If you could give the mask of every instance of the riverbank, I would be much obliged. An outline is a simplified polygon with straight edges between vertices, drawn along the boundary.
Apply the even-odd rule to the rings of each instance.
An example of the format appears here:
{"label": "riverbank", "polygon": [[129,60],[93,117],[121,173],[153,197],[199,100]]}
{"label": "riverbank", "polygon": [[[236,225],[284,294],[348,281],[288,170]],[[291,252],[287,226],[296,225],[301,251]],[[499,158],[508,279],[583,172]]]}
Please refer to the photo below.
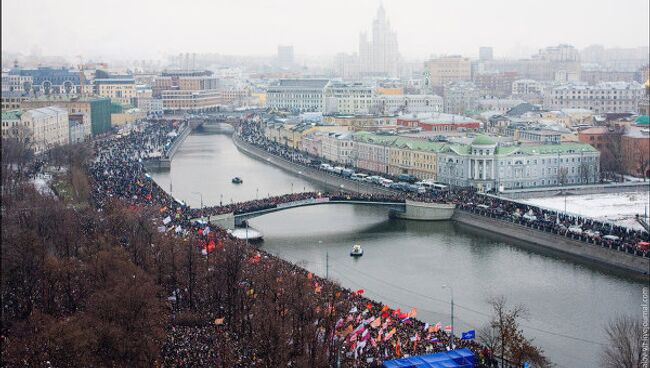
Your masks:
{"label": "riverbank", "polygon": [[236,135],[232,135],[232,140],[239,151],[249,156],[275,166],[291,173],[308,179],[325,188],[335,191],[340,191],[342,190],[351,192],[373,194],[392,194],[399,193],[393,190],[368,183],[347,179],[339,175],[333,174],[307,166],[298,164],[269,153],[242,140]]}
{"label": "riverbank", "polygon": [[[527,227],[526,226],[456,209],[453,216],[452,220],[486,231],[502,235],[514,240],[527,242],[553,250],[569,256],[574,260],[598,265],[602,268],[608,268],[617,273],[623,273],[636,279],[645,280],[649,279],[650,259],[636,256],[604,247],[573,239],[561,235]],[[242,153],[281,168],[294,174],[301,175],[321,185],[337,190],[345,190],[357,192],[385,194],[389,190],[370,184],[356,182],[309,167],[297,164],[269,153],[244,141],[233,135],[233,142]]]}
{"label": "riverbank", "polygon": [[569,256],[574,260],[596,265],[600,268],[609,269],[618,274],[624,274],[639,280],[649,280],[650,259],[619,252],[614,255],[611,249],[575,240],[571,238],[527,227],[513,222],[509,222],[472,213],[464,210],[456,209],[452,219],[457,222],[474,228],[503,236],[507,238],[534,244]]}

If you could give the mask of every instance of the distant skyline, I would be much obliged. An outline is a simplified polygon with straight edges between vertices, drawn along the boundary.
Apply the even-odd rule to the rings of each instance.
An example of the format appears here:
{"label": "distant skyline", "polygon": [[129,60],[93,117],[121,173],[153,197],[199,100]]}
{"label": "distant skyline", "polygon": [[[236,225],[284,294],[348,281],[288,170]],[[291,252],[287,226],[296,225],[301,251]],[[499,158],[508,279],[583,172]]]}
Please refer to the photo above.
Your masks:
{"label": "distant skyline", "polygon": [[[35,47],[44,55],[57,55],[71,57],[82,54],[85,58],[156,59],[182,52],[211,53],[248,56],[269,56],[275,54],[278,45],[293,45],[296,57],[330,55],[341,52],[352,53],[358,51],[358,33],[370,30],[372,20],[380,4],[380,0],[335,0],[323,1],[301,0],[196,0],[171,2],[151,0],[126,1],[116,0],[108,4],[74,0],[49,1],[45,0],[2,0],[2,51],[29,55]],[[632,48],[649,46],[649,5],[647,0],[621,0],[614,2],[605,0],[543,1],[512,0],[439,2],[426,0],[384,0],[383,4],[392,27],[397,33],[400,54],[406,59],[423,59],[432,54],[459,54],[476,57],[479,46],[492,46],[496,57],[527,57],[543,47],[566,43],[581,49],[592,44],[614,47]]]}

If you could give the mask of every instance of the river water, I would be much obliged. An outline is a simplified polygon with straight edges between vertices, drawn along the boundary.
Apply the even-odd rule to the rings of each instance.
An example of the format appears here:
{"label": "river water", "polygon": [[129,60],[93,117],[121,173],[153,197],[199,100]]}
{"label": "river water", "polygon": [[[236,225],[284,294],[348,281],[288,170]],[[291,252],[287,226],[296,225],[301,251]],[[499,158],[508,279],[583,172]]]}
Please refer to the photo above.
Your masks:
{"label": "river water", "polygon": [[[603,328],[607,321],[622,313],[640,318],[643,283],[560,257],[539,249],[523,246],[479,232],[453,222],[419,222],[389,219],[386,210],[373,207],[341,204],[297,208],[256,218],[250,221],[251,226],[265,234],[262,248],[322,276],[326,275],[351,289],[365,289],[367,296],[381,301],[394,308],[418,308],[418,318],[430,323],[450,324],[450,289],[441,287],[445,283],[453,288],[455,306],[454,317],[456,334],[469,329],[478,329],[486,323],[491,312],[487,299],[496,296],[505,296],[511,305],[521,304],[529,308],[528,320],[522,321],[523,331],[545,350],[547,356],[560,367],[592,367],[598,365],[600,350],[606,339]],[[171,177],[173,196],[199,207],[202,192],[204,205],[248,200],[295,191],[322,189],[306,180],[240,153],[227,135],[192,133],[173,159],[171,171],[152,173],[155,180],[168,191]],[[357,260],[348,256],[351,246],[357,243],[363,246],[365,255]],[[230,182],[233,176],[241,176],[244,183],[238,186]]]}

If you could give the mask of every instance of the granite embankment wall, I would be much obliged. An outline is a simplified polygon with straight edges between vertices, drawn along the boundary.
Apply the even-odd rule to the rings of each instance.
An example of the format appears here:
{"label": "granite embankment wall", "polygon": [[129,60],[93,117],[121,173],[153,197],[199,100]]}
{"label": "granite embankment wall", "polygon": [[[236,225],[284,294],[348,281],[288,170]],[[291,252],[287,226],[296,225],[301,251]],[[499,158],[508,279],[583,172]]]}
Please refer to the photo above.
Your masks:
{"label": "granite embankment wall", "polygon": [[146,169],[169,169],[171,166],[171,162],[174,156],[177,151],[182,145],[189,134],[191,133],[192,129],[190,125],[186,124],[179,130],[177,137],[172,144],[167,154],[167,158],[161,158],[157,159],[147,160],[144,163]]}
{"label": "granite embankment wall", "polygon": [[279,157],[242,140],[238,136],[234,135],[232,137],[234,143],[239,150],[245,154],[263,161],[297,175],[306,177],[311,181],[330,190],[336,191],[341,190],[352,192],[379,194],[393,194],[397,192],[390,189],[381,187],[377,185],[356,181],[344,178],[339,175],[333,174],[311,167],[298,164]]}
{"label": "granite embankment wall", "polygon": [[567,254],[578,259],[586,260],[602,267],[611,268],[645,279],[650,278],[648,274],[650,269],[650,259],[637,256],[576,240],[563,236],[527,227],[513,222],[487,217],[462,210],[456,209],[452,219],[462,224],[486,231],[540,246],[563,254]]}

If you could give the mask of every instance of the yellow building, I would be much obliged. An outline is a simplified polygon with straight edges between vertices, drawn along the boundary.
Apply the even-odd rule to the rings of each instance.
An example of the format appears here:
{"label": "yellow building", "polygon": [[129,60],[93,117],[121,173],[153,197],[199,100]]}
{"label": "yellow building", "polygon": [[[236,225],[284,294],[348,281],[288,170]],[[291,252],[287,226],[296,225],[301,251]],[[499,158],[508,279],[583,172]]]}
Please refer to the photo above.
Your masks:
{"label": "yellow building", "polygon": [[404,93],[403,88],[401,87],[379,87],[376,89],[376,93],[380,95],[403,95]]}
{"label": "yellow building", "polygon": [[349,126],[357,130],[362,130],[368,127],[387,126],[394,125],[393,118],[389,116],[361,115],[327,115],[322,117],[325,124],[332,124],[340,126]]}
{"label": "yellow building", "polygon": [[130,104],[132,98],[136,97],[136,88],[134,79],[130,78],[103,78],[101,79],[95,79],[96,92],[100,96],[110,98],[112,102],[123,104]]}
{"label": "yellow building", "polygon": [[310,133],[323,132],[334,132],[339,133],[351,131],[351,127],[336,126],[330,125],[319,126],[303,123],[296,124],[282,123],[277,123],[273,124],[268,124],[265,128],[265,135],[267,139],[298,150],[301,146],[303,137]]}
{"label": "yellow building", "polygon": [[119,113],[111,113],[111,126],[118,126],[136,122],[137,120],[145,118],[145,113],[139,109],[133,108],[134,109],[129,109]]}
{"label": "yellow building", "polygon": [[421,179],[428,179],[435,180],[437,176],[437,154],[445,144],[398,137],[389,148],[389,157],[388,170],[389,174],[394,175],[407,174],[415,176]]}

